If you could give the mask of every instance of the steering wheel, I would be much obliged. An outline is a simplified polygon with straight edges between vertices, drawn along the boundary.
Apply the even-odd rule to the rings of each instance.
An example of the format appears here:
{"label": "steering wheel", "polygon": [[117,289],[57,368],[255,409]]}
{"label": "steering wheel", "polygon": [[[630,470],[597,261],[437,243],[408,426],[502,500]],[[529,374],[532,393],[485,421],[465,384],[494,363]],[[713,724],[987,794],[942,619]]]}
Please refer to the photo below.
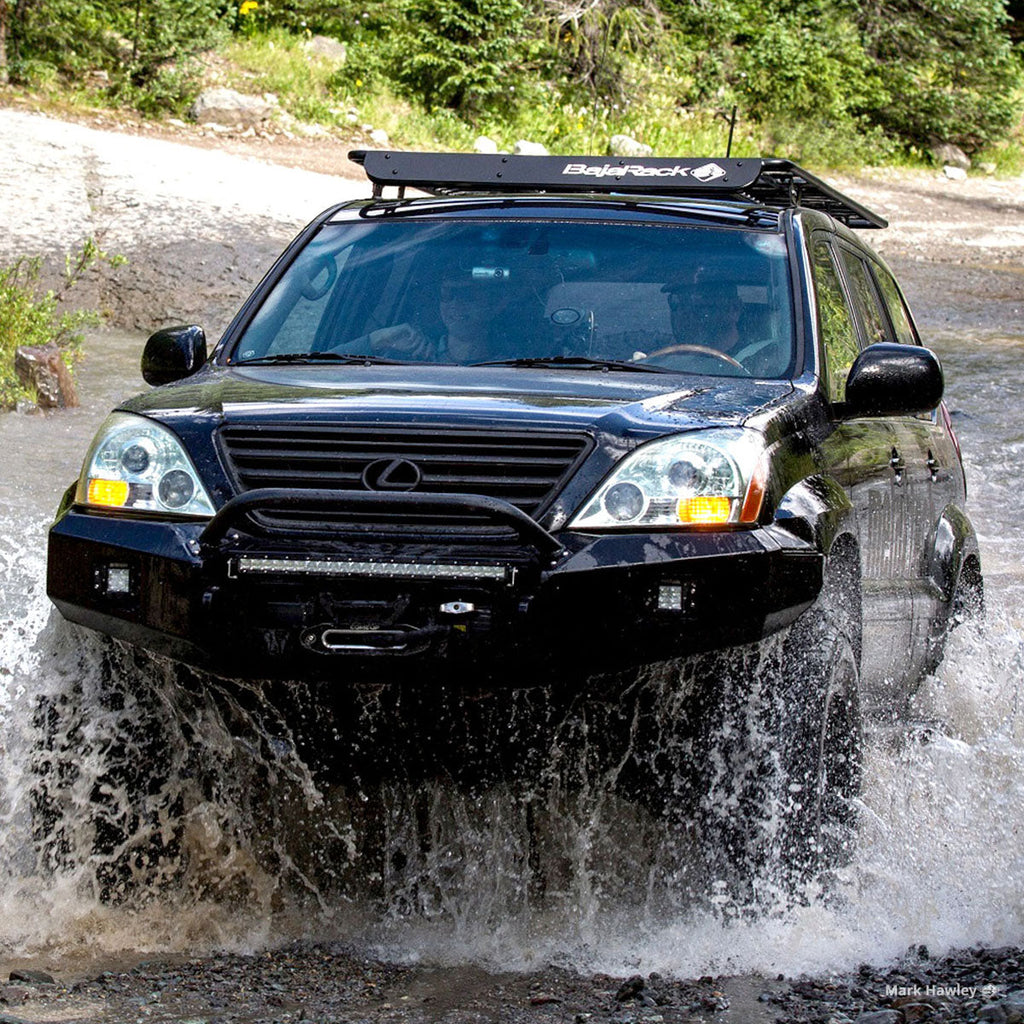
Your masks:
{"label": "steering wheel", "polygon": [[750,373],[742,364],[731,356],[721,351],[708,346],[697,344],[675,344],[664,347],[646,355],[640,362],[644,362],[665,355],[683,352],[712,356],[730,364],[746,373]]}

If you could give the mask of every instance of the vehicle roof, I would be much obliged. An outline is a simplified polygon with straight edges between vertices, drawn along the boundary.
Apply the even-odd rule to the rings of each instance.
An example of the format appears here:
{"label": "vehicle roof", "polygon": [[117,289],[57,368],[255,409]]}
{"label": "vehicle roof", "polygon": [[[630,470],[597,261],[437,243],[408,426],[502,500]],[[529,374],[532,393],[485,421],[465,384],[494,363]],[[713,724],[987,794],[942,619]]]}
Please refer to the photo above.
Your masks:
{"label": "vehicle roof", "polygon": [[715,202],[731,200],[771,209],[804,209],[821,211],[849,227],[883,228],[886,220],[791,161],[776,159],[655,158],[628,159],[587,156],[525,156],[377,151],[352,151],[349,158],[363,167],[373,184],[375,197],[382,197],[384,186],[396,186],[401,199],[407,186],[438,195],[467,194],[553,194],[684,197]]}

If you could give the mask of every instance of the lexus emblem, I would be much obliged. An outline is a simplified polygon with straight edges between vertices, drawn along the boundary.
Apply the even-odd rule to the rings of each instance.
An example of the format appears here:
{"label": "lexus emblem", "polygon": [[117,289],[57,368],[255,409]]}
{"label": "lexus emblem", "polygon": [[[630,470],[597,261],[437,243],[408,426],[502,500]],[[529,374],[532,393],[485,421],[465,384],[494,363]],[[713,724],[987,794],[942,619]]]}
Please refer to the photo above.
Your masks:
{"label": "lexus emblem", "polygon": [[369,491],[413,491],[422,481],[422,473],[417,465],[407,459],[395,458],[393,459],[379,459],[367,465],[362,474],[362,483]]}

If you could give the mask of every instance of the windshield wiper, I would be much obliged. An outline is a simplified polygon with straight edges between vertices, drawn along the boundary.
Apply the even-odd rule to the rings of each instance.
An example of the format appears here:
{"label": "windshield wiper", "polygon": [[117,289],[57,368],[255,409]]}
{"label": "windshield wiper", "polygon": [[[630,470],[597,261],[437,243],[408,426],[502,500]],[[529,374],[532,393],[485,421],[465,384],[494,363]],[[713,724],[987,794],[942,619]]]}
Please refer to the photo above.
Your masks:
{"label": "windshield wiper", "polygon": [[475,363],[468,365],[477,366],[568,366],[585,369],[606,370],[617,370],[664,373],[679,372],[662,367],[636,362],[621,360],[598,359],[579,356],[549,356],[545,357],[524,357]]}
{"label": "windshield wiper", "polygon": [[294,364],[308,364],[320,362],[340,362],[348,364],[379,365],[404,365],[404,361],[367,354],[340,353],[324,351],[322,352],[292,353],[282,353],[241,360],[231,364],[236,366],[245,365]]}

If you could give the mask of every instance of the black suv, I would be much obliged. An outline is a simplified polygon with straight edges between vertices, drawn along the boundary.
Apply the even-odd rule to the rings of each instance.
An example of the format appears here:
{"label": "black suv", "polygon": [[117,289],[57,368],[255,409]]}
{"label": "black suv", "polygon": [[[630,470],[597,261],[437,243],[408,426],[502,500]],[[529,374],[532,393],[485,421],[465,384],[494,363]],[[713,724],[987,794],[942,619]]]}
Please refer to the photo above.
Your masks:
{"label": "black suv", "polygon": [[230,676],[347,679],[362,671],[404,679],[429,663],[512,673],[522,683],[541,671],[637,664],[754,642],[797,622],[824,675],[842,670],[885,701],[935,661],[957,606],[982,588],[978,548],[965,508],[965,481],[936,357],[924,346],[891,271],[849,228],[883,228],[886,222],[799,167],[782,160],[560,158],[355,152],[373,184],[373,197],[328,209],[303,230],[248,299],[209,357],[200,327],[175,327],[152,335],[142,358],[143,374],[156,389],[124,402],[101,428],[50,532],[48,593],[66,619]]}

